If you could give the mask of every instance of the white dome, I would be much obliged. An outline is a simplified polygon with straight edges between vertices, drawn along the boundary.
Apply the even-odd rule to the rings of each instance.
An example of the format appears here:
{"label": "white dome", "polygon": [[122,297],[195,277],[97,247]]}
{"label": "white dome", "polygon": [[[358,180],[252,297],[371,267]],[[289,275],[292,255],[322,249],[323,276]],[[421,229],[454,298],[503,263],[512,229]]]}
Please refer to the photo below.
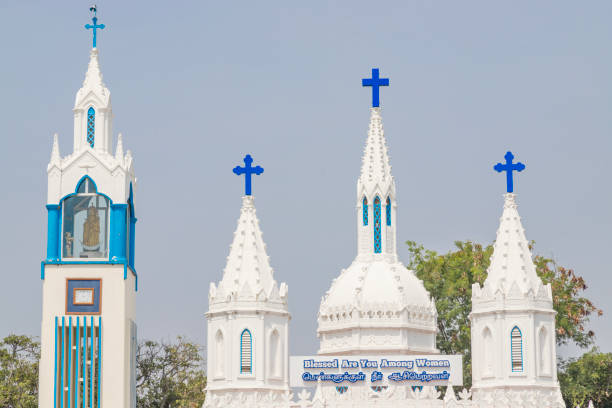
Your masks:
{"label": "white dome", "polygon": [[429,308],[431,304],[431,299],[422,282],[409,270],[399,262],[389,263],[384,261],[370,262],[355,261],[334,280],[321,305],[320,312],[324,314],[332,313],[336,310],[355,309],[365,311],[381,309],[399,311],[408,306]]}

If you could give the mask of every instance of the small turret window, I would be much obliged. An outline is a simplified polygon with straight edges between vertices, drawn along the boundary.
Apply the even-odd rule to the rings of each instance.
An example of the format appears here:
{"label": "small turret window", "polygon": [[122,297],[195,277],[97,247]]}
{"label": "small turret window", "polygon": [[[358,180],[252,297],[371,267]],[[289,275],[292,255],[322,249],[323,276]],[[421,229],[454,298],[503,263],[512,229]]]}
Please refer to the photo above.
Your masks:
{"label": "small turret window", "polygon": [[241,354],[240,372],[246,374],[252,374],[252,337],[250,332],[248,329],[244,329],[241,335]]}
{"label": "small turret window", "polygon": [[88,111],[87,118],[87,142],[92,148],[94,147],[95,137],[95,111],[93,107],[90,107]]}
{"label": "small turret window", "polygon": [[63,210],[62,253],[64,258],[108,258],[109,198],[97,193],[95,185],[89,177],[85,177],[77,187],[76,192],[62,201]]}
{"label": "small turret window", "polygon": [[511,332],[511,350],[512,372],[523,372],[523,361],[522,338],[522,334],[519,328],[516,325]]}
{"label": "small turret window", "polygon": [[368,201],[366,197],[364,197],[362,203],[362,209],[363,225],[366,226],[368,225]]}
{"label": "small turret window", "polygon": [[380,198],[376,195],[374,202],[373,210],[374,216],[374,253],[381,253],[381,202]]}
{"label": "small turret window", "polygon": [[391,202],[389,197],[387,197],[386,204],[386,224],[387,226],[391,226]]}

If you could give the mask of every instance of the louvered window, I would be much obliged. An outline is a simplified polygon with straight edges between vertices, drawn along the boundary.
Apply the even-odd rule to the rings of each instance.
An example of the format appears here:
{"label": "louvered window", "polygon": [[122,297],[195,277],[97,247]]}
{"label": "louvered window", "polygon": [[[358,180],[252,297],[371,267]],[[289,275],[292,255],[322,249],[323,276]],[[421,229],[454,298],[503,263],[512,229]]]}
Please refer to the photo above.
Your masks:
{"label": "louvered window", "polygon": [[244,329],[241,335],[241,360],[240,373],[252,373],[252,337],[250,332],[248,329]]}
{"label": "louvered window", "polygon": [[368,225],[368,201],[366,197],[364,197],[362,203],[362,211],[363,225],[366,226]]}
{"label": "louvered window", "polygon": [[515,372],[523,372],[523,363],[522,340],[522,334],[519,328],[516,325],[511,332],[511,349],[512,371]]}

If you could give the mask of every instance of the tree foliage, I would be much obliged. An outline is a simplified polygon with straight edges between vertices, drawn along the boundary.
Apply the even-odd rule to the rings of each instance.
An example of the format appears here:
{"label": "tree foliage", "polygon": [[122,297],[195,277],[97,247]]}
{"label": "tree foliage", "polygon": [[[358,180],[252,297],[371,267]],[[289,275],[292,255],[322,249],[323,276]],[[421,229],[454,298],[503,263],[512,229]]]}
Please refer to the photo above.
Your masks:
{"label": "tree foliage", "polygon": [[137,407],[142,408],[168,408],[173,407],[200,408],[204,402],[205,394],[206,379],[203,367],[203,360],[200,346],[190,342],[179,336],[175,343],[148,341],[143,341],[138,346],[137,369]]}
{"label": "tree foliage", "polygon": [[560,383],[563,397],[568,407],[573,407],[578,406],[587,407],[588,401],[592,400],[596,408],[612,408],[612,353],[601,353],[597,348],[593,348],[592,350],[584,354],[578,359],[572,359],[562,362],[558,376]]}
{"label": "tree foliage", "polygon": [[[445,254],[439,254],[412,241],[407,242],[410,255],[409,266],[423,282],[426,288],[435,300],[438,313],[438,325],[437,346],[441,352],[451,354],[462,354],[464,362],[464,386],[471,387],[471,339],[469,315],[471,311],[471,288],[473,283],[483,284],[487,276],[487,270],[493,250],[493,245],[484,246],[470,241],[455,241],[456,249]],[[575,274],[573,270],[557,265],[554,260],[539,255],[534,257],[537,273],[545,283],[551,283],[553,294],[553,307],[556,313],[557,344],[573,343],[583,348],[593,344],[594,333],[585,327],[592,313],[601,315],[602,311],[594,306],[591,301],[581,295],[587,287],[584,279]]]}
{"label": "tree foliage", "polygon": [[21,335],[9,335],[0,342],[0,406],[7,408],[34,408],[38,406],[38,367],[40,355],[40,346],[36,339],[32,337]]}

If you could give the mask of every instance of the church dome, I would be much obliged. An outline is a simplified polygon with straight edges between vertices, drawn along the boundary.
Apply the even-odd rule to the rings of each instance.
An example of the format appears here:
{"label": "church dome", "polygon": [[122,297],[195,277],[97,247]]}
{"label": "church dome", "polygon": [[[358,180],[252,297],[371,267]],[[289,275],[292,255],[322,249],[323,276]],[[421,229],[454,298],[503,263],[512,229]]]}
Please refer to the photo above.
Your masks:
{"label": "church dome", "polygon": [[395,184],[391,171],[379,107],[371,108],[370,124],[362,164],[361,173],[357,183],[357,211],[358,251],[354,262],[336,278],[322,299],[318,317],[318,333],[320,340],[319,354],[425,354],[438,353],[435,344],[437,329],[437,314],[434,302],[420,280],[397,259],[396,242],[396,207]]}

